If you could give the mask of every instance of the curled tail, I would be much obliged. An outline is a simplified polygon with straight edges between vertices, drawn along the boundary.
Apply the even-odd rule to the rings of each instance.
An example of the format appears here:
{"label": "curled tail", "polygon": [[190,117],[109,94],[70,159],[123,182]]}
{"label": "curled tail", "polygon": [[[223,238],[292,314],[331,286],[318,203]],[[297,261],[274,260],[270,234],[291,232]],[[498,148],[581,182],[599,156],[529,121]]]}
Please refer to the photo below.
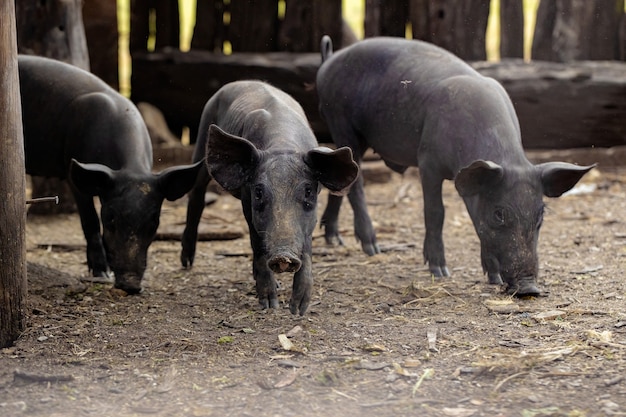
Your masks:
{"label": "curled tail", "polygon": [[331,57],[333,53],[333,47],[331,38],[327,35],[324,35],[321,40],[320,46],[321,56],[322,63],[324,63],[327,59]]}

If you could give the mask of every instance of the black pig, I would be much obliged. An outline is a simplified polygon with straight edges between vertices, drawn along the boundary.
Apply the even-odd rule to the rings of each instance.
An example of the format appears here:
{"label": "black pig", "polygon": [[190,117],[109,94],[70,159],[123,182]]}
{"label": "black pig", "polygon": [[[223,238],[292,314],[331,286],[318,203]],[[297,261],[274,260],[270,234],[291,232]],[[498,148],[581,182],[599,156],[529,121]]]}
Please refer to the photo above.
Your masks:
{"label": "black pig", "polygon": [[[152,148],[147,129],[136,107],[128,100],[95,76],[74,66],[46,58],[31,56],[18,56],[23,122],[26,170],[29,175],[69,179],[80,217],[87,245],[87,263],[94,276],[107,276],[109,267],[115,275],[115,287],[134,294],[142,291],[141,282],[147,265],[147,251],[157,231],[163,199],[174,200],[180,198],[192,187],[202,164],[169,168],[156,175],[152,173]],[[93,200],[96,195],[100,197],[101,207],[102,231]]]}
{"label": "black pig", "polygon": [[[510,99],[501,85],[492,79],[481,75],[453,54],[425,42],[383,37],[364,40],[332,54],[332,45],[328,36],[322,39],[322,64],[316,82],[322,116],[328,124],[336,146],[350,146],[358,163],[369,146],[377,152],[391,169],[401,173],[409,166],[419,166],[424,198],[425,235],[424,257],[433,276],[450,276],[445,260],[442,233],[444,210],[442,199],[442,183],[444,179],[453,180],[465,203],[481,242],[482,266],[492,284],[507,283],[509,292],[519,295],[535,295],[540,292],[536,285],[538,270],[537,241],[544,210],[542,196],[557,197],[573,187],[582,176],[592,168],[557,162],[533,165],[526,159],[522,145],[519,123]],[[364,251],[371,255],[379,252],[375,234],[366,206],[362,180],[358,179],[348,195],[354,214],[355,231]],[[328,243],[340,240],[337,223],[341,197],[331,195],[322,219]]]}
{"label": "black pig", "polygon": [[328,148],[318,147],[316,139],[299,104],[287,94],[267,84],[257,81],[238,81],[223,86],[204,106],[193,161],[199,161],[206,156],[207,172],[201,172],[189,197],[186,229],[183,234],[181,260],[184,267],[191,267],[195,254],[198,225],[204,205],[204,193],[211,176],[225,189],[241,200],[244,215],[248,223],[253,254],[253,274],[260,303],[263,308],[278,307],[277,284],[274,273],[295,272],[289,311],[303,315],[308,308],[312,289],[312,233],[316,224],[316,206],[320,183],[336,194],[344,192],[358,176],[358,166],[353,160],[351,150],[346,147],[332,151]]}

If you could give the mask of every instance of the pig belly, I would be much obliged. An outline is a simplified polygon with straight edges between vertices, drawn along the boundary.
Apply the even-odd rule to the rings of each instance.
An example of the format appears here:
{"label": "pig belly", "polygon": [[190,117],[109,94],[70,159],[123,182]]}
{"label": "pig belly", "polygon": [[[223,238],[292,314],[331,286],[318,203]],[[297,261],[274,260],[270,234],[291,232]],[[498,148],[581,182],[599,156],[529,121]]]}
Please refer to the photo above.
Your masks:
{"label": "pig belly", "polygon": [[368,135],[366,139],[367,144],[372,148],[374,152],[380,156],[385,162],[403,167],[418,167],[418,150],[419,139],[414,137],[401,131],[386,131],[388,132]]}

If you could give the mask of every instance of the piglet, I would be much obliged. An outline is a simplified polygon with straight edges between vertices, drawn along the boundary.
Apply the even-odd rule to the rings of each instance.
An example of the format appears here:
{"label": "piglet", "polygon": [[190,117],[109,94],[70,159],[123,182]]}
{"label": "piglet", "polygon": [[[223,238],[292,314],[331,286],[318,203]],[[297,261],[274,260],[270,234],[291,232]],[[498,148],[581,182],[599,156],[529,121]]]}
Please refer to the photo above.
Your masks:
{"label": "piglet", "polygon": [[[452,180],[465,203],[480,240],[482,266],[492,284],[507,284],[508,291],[519,296],[540,294],[536,281],[538,273],[537,242],[544,212],[543,196],[558,197],[571,188],[593,167],[557,162],[534,165],[527,160],[523,150],[519,123],[511,101],[503,87],[492,78],[484,77],[463,61],[446,50],[422,41],[383,37],[366,39],[333,54],[330,38],[324,37],[321,42],[322,62],[316,81],[321,115],[328,125],[336,146],[350,146],[359,164],[368,147],[378,153],[390,168],[402,174],[409,166],[419,167],[423,191],[425,227],[424,258],[434,276],[450,276],[445,260],[442,233],[444,218],[442,184],[444,179]],[[362,179],[360,177],[347,195],[354,211],[355,233],[366,253],[372,255],[380,252],[366,205]],[[322,218],[327,243],[340,242],[337,223],[341,196],[331,196]]]}
{"label": "piglet", "polygon": [[[36,56],[19,56],[18,61],[21,95],[26,171],[30,175],[68,179],[76,202],[87,246],[87,266],[94,276],[108,276],[109,269],[113,271],[115,278],[115,287],[132,294],[141,293],[143,277],[147,266],[147,253],[158,228],[163,199],[175,200],[183,196],[193,185],[202,163],[186,166],[171,167],[157,174],[152,173],[152,146],[146,126],[134,104],[91,73],[63,62]],[[100,197],[101,214],[99,219],[94,203],[94,196]]]}
{"label": "piglet", "polygon": [[193,160],[198,161],[206,156],[207,170],[201,172],[189,196],[186,228],[182,240],[181,262],[184,267],[191,267],[195,256],[198,225],[204,205],[204,193],[211,177],[222,187],[240,200],[245,218],[248,224],[253,255],[252,269],[259,301],[263,308],[278,308],[276,273],[294,273],[290,310],[292,314],[304,315],[310,302],[312,287],[312,234],[317,222],[316,213],[317,198],[321,183],[333,193],[345,193],[358,176],[359,169],[348,146],[335,150],[319,147],[302,108],[291,96],[261,81],[237,81],[225,85],[210,98],[203,109]]}

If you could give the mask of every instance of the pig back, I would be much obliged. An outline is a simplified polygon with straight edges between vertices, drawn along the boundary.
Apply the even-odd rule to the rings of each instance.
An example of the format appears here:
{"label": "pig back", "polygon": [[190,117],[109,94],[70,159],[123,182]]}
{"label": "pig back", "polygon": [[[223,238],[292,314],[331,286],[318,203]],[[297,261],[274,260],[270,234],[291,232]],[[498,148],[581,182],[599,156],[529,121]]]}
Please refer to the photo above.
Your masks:
{"label": "pig back", "polygon": [[83,162],[99,162],[116,170],[135,163],[143,171],[152,169],[152,152],[147,130],[136,107],[131,102],[94,75],[77,67],[58,61],[42,57],[20,55],[18,59],[27,173],[33,175],[56,176],[64,179],[71,157]]}
{"label": "pig back", "polygon": [[382,37],[364,40],[333,54],[321,67],[317,76],[317,87],[320,100],[320,113],[329,124],[339,125],[342,118],[377,152],[385,159],[404,166],[416,166],[423,124],[428,111],[428,101],[437,91],[440,82],[447,78],[461,75],[481,77],[476,71],[459,58],[437,46],[421,41]]}

